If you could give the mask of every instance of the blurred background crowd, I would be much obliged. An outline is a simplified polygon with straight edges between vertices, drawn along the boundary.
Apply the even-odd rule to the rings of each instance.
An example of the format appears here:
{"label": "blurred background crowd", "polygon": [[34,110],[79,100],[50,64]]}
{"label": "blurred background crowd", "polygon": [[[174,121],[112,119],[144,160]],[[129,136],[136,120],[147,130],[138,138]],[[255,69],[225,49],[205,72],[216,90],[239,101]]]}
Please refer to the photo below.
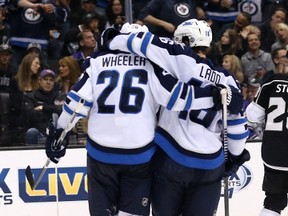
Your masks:
{"label": "blurred background crowd", "polygon": [[[126,21],[147,25],[150,31],[159,36],[173,38],[174,31],[179,24],[186,20],[194,18],[206,20],[212,28],[213,40],[208,56],[216,67],[220,66],[230,71],[239,81],[245,101],[243,108],[244,113],[247,106],[253,99],[261,83],[275,73],[283,73],[288,72],[287,50],[288,46],[288,24],[287,20],[288,0],[137,0],[30,0],[28,6],[8,4],[6,0],[0,0],[0,147],[31,145],[42,145],[45,141],[47,124],[54,116],[62,112],[62,106],[68,92],[75,83],[83,71],[83,61],[97,49],[97,43],[102,32],[109,27],[120,29]],[[86,119],[77,124],[69,137],[69,143],[84,144],[86,129]],[[261,139],[263,125],[251,125],[250,139]]]}

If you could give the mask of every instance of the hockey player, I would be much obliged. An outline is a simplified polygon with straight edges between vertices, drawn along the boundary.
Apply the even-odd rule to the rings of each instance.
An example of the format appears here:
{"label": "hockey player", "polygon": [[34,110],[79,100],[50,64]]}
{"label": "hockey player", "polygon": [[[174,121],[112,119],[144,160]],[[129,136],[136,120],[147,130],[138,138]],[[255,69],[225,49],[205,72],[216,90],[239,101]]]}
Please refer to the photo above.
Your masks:
{"label": "hockey player", "polygon": [[260,212],[259,216],[280,216],[281,212],[287,205],[288,181],[288,150],[287,141],[288,137],[287,118],[287,112],[288,96],[287,92],[288,80],[288,62],[285,47],[274,60],[277,58],[277,64],[280,59],[281,61],[281,66],[277,65],[278,71],[269,78],[260,88],[253,102],[248,105],[246,112],[248,121],[254,123],[265,123],[262,141],[261,154],[264,165],[264,176],[262,188],[265,193],[265,197],[263,205],[264,207]]}
{"label": "hockey player", "polygon": [[[53,145],[60,139],[63,130],[68,131],[73,127],[78,119],[89,114],[88,127],[88,136],[86,146],[88,152],[87,161],[89,209],[91,216],[113,216],[117,214],[121,216],[137,215],[148,216],[150,211],[151,163],[151,159],[156,149],[153,142],[156,124],[156,113],[160,105],[165,106],[169,110],[179,110],[198,109],[214,107],[213,99],[210,94],[215,93],[214,89],[194,87],[183,83],[174,78],[170,74],[144,58],[137,55],[116,51],[105,51],[97,52],[94,57],[89,60],[90,66],[85,70],[80,79],[69,93],[62,112],[57,123],[57,130],[51,123],[46,144],[46,155],[56,164],[65,153],[66,145],[57,148]],[[235,92],[232,96],[232,101],[241,101],[241,94]],[[75,119],[71,117],[76,109],[77,115]],[[217,93],[215,101],[220,96],[217,88]],[[79,102],[84,100],[83,108]]]}
{"label": "hockey player", "polygon": [[[234,174],[241,165],[250,158],[249,152],[244,148],[248,132],[246,128],[246,119],[237,110],[230,110],[228,117],[228,143],[229,157],[225,169],[221,135],[222,128],[221,123],[222,113],[211,109],[184,111],[178,112],[165,109],[161,110],[159,122],[156,131],[155,143],[164,151],[158,151],[155,164],[155,171],[152,194],[152,210],[154,216],[177,216],[181,214],[185,216],[211,216],[215,214],[219,201],[223,174],[230,175]],[[209,47],[212,39],[211,27],[204,21],[193,19],[182,23],[177,28],[174,35],[175,42],[166,38],[160,38],[148,32],[143,32],[117,35],[109,44],[109,49],[128,51],[147,58],[167,70],[173,72],[175,76],[185,82],[203,87],[212,83],[226,85],[231,85],[238,89],[237,81],[224,70],[214,68],[206,56],[206,51]],[[182,44],[186,42],[189,46]]]}

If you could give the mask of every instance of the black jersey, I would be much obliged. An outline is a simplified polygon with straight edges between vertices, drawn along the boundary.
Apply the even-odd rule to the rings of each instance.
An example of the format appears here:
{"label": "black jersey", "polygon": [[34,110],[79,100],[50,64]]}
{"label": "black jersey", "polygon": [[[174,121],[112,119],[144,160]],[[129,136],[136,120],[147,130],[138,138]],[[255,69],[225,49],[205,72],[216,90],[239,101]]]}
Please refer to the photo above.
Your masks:
{"label": "black jersey", "polygon": [[254,122],[258,122],[265,121],[265,126],[263,135],[262,148],[262,158],[264,162],[268,167],[279,170],[288,170],[288,142],[287,144],[288,136],[288,111],[287,113],[288,105],[288,75],[284,74],[274,74],[267,82],[262,85],[257,94],[254,100],[247,108],[247,117],[249,121]]}

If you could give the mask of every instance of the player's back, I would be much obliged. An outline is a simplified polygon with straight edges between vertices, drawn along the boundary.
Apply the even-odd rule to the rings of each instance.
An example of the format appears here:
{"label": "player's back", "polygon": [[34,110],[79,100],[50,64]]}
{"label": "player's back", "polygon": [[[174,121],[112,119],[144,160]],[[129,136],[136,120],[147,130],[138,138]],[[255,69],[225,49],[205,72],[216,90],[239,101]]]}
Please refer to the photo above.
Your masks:
{"label": "player's back", "polygon": [[93,83],[92,87],[93,89],[94,105],[91,111],[89,120],[88,133],[91,138],[96,142],[101,145],[118,148],[137,148],[142,147],[152,141],[154,136],[154,130],[156,122],[156,113],[158,106],[154,99],[148,82],[153,71],[153,67],[147,59],[138,56],[125,53],[119,53],[115,54],[106,54],[90,60],[90,68],[86,70],[91,78]]}

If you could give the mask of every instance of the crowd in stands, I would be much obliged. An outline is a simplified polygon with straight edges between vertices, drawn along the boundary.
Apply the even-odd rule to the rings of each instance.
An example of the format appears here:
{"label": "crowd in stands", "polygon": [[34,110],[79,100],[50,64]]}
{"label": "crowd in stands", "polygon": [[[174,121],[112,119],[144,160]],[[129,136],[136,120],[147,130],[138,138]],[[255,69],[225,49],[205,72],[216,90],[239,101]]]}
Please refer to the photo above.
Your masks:
{"label": "crowd in stands", "polygon": [[[119,0],[20,0],[21,4],[15,5],[6,3],[10,1],[0,1],[0,146],[7,146],[39,144],[45,136],[45,128],[55,113],[60,114],[62,105],[67,93],[75,83],[83,71],[83,61],[95,51],[97,51],[97,42],[102,32],[109,27],[120,29],[125,22],[125,0]],[[287,20],[288,0],[265,0],[245,1],[223,0],[144,0],[140,1],[132,0],[133,22],[147,25],[150,31],[159,36],[172,38],[176,27],[184,21],[193,18],[206,20],[211,26],[213,33],[213,43],[208,55],[215,67],[223,67],[232,73],[241,85],[245,101],[243,112],[254,97],[260,84],[265,80],[269,79],[269,74],[285,72],[288,65],[287,55],[288,43],[288,24]],[[82,138],[85,131],[85,119],[71,133]],[[253,132],[251,137],[262,137]]]}

